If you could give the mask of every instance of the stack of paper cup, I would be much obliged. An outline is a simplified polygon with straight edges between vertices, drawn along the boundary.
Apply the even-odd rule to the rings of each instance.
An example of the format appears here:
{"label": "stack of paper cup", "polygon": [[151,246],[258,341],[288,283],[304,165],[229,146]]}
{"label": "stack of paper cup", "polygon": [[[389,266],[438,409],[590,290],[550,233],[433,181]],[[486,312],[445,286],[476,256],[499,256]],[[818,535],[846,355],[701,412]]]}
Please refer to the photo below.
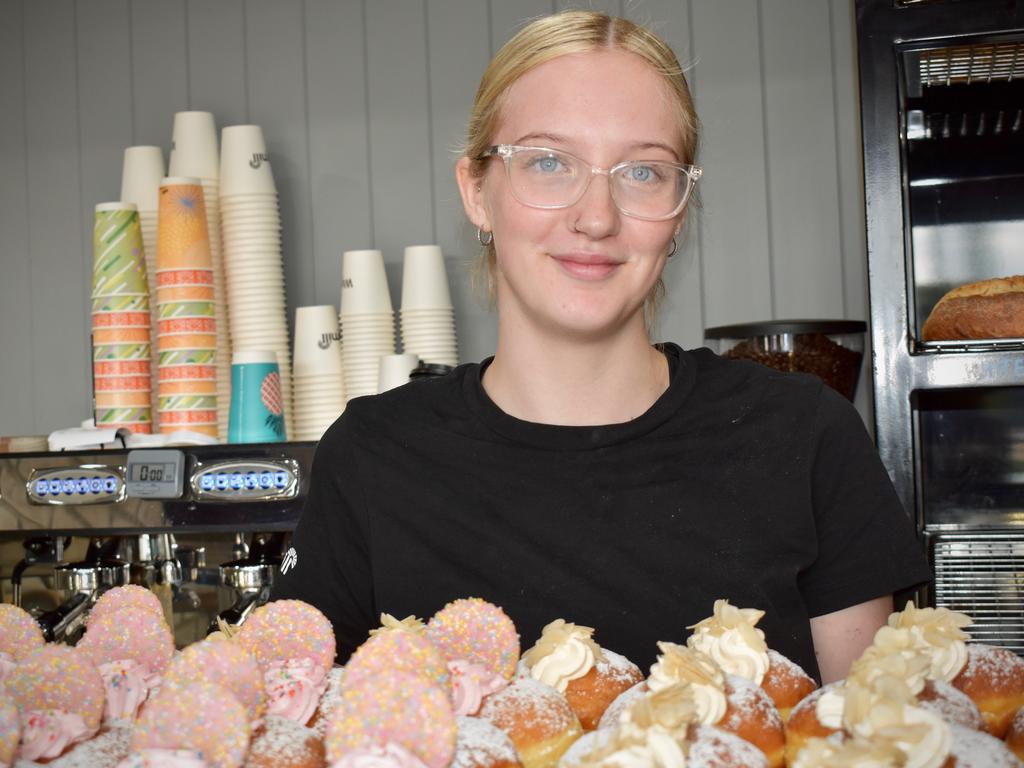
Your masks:
{"label": "stack of paper cup", "polygon": [[254,125],[226,126],[222,132],[220,164],[220,207],[232,347],[234,351],[255,348],[275,351],[280,369],[282,399],[284,403],[286,428],[291,431],[295,422],[292,410],[292,371],[285,301],[283,265],[281,251],[281,225],[277,192],[261,127]]}
{"label": "stack of paper cup", "polygon": [[295,423],[291,435],[298,440],[319,440],[326,429],[334,422],[344,409],[346,400],[343,379],[343,371],[338,316],[333,305],[297,307],[296,311],[293,374]]}
{"label": "stack of paper cup", "polygon": [[394,316],[382,253],[378,250],[356,250],[344,252],[342,259],[342,277],[340,323],[342,338],[342,353],[345,391],[348,399],[378,393],[379,357],[394,353]]}
{"label": "stack of paper cup", "polygon": [[407,353],[400,354],[382,355],[379,361],[378,392],[382,393],[410,382],[410,373],[419,365],[420,360],[415,354]]}
{"label": "stack of paper cup", "polygon": [[163,180],[160,190],[157,260],[158,368],[158,402],[160,431],[164,433],[187,429],[214,437],[219,437],[217,401],[217,341],[213,274],[202,185],[197,178],[170,177]]}
{"label": "stack of paper cup", "polygon": [[[121,202],[132,203],[137,207],[144,248],[146,270],[149,277],[150,307],[155,307],[156,297],[156,253],[159,189],[161,180],[166,176],[162,148],[154,146],[135,146],[125,148],[122,175]],[[157,410],[157,388],[155,380],[151,387],[152,396],[151,407],[155,421]],[[157,347],[151,344],[151,369],[154,373],[158,368]],[[156,339],[156,313],[151,311],[151,338]]]}
{"label": "stack of paper cup", "polygon": [[404,253],[400,322],[403,348],[405,352],[415,354],[424,362],[454,366],[458,364],[458,355],[454,313],[442,250],[436,245],[407,246]]}
{"label": "stack of paper cup", "polygon": [[169,175],[173,177],[194,177],[199,179],[203,189],[214,283],[214,314],[217,325],[217,365],[218,426],[221,440],[226,440],[230,403],[231,369],[231,344],[223,252],[222,248],[219,182],[220,167],[216,127],[212,113],[197,111],[175,113],[169,169]]}
{"label": "stack of paper cup", "polygon": [[134,432],[148,434],[152,432],[151,387],[151,354],[150,299],[138,212],[134,204],[117,202],[96,205],[93,245],[92,307],[93,375],[95,397],[95,422],[98,427],[126,428]]}

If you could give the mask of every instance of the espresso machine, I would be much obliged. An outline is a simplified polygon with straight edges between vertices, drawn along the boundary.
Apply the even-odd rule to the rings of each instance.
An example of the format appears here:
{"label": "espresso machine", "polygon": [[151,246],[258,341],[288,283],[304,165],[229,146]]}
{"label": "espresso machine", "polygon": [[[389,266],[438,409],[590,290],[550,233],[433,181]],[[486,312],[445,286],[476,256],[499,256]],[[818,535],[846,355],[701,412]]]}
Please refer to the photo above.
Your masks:
{"label": "espresso machine", "polygon": [[267,599],[288,537],[298,520],[307,490],[315,443],[276,443],[152,449],[0,454],[0,587],[10,578],[10,589],[2,589],[1,599],[19,604],[35,616],[48,639],[74,643],[80,635],[90,608],[105,590],[128,583],[144,586],[157,594],[180,647],[196,640],[221,623],[238,624]]}

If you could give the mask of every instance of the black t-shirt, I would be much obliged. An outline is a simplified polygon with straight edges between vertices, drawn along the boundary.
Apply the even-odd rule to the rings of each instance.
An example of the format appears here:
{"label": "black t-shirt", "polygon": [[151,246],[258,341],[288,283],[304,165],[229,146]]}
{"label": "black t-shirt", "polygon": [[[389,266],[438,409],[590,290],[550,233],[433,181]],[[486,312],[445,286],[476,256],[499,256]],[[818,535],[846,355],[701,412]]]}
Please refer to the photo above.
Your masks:
{"label": "black t-shirt", "polygon": [[477,595],[502,607],[515,622],[525,650],[548,622],[557,618],[596,628],[595,640],[647,669],[657,655],[656,640],[685,642],[689,626],[711,614],[715,599],[766,611],[760,625],[770,646],[818,676],[809,620],[931,579],[922,548],[857,413],[848,402],[813,376],[779,373],[752,363],[722,359],[707,349],[687,351],[666,343],[671,385],[646,413],[627,423],[594,427],[563,427],[526,422],[505,414],[489,399],[480,382],[486,363],[463,365],[445,377],[420,380],[378,396],[354,399],[318,444],[307,503],[293,538],[294,564],[276,581],[274,598],[301,598],[319,607],[334,624],[340,657],[343,661],[379,622],[379,613],[428,618],[452,599]]}

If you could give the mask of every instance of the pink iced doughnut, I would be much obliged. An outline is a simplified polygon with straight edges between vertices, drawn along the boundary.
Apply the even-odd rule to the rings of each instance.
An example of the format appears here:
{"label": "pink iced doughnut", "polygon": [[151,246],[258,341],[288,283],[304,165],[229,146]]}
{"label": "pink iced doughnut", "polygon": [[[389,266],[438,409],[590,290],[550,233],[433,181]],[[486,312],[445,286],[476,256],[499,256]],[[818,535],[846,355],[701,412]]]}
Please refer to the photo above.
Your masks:
{"label": "pink iced doughnut", "polygon": [[19,743],[20,731],[20,724],[18,711],[13,702],[8,700],[4,697],[0,697],[0,766],[8,766],[13,764],[16,751]]}
{"label": "pink iced doughnut", "polygon": [[44,640],[42,632],[37,622],[25,611],[19,607],[5,603],[0,603],[0,653],[8,655],[12,661],[18,662],[32,651],[44,645]]}
{"label": "pink iced doughnut", "polygon": [[362,677],[376,675],[391,669],[418,675],[446,692],[450,691],[450,680],[446,662],[439,649],[424,636],[402,631],[390,631],[373,635],[357,649],[345,667],[344,685]]}
{"label": "pink iced doughnut", "polygon": [[326,672],[332,667],[335,655],[335,637],[329,620],[318,610],[307,603],[297,600],[282,600],[266,604],[256,609],[242,626],[236,638],[243,648],[252,654],[261,668],[265,671],[275,662],[299,659],[311,659]]}
{"label": "pink iced doughnut", "polygon": [[37,649],[24,658],[13,671],[7,681],[7,689],[10,699],[20,712],[58,710],[81,717],[88,729],[94,733],[100,726],[104,707],[104,685],[99,672],[87,655],[68,646],[52,644]]}
{"label": "pink iced doughnut", "polygon": [[192,682],[204,682],[216,684],[230,691],[245,708],[251,724],[263,718],[266,705],[263,676],[253,656],[234,641],[208,639],[187,647],[173,659],[164,677],[164,685],[185,685]]}
{"label": "pink iced doughnut", "polygon": [[437,646],[448,662],[464,659],[484,666],[492,672],[510,681],[514,675],[520,652],[519,637],[512,621],[501,608],[479,598],[467,598],[453,601],[433,616],[428,623],[426,631],[427,638]]}
{"label": "pink iced doughnut", "polygon": [[179,686],[164,685],[154,699],[147,703],[135,724],[131,745],[133,750],[156,749],[174,749],[195,751],[213,768],[237,768],[241,766],[248,748],[250,731],[248,718],[245,709],[228,690],[214,684],[194,682]]}
{"label": "pink iced doughnut", "polygon": [[405,672],[385,671],[373,677],[359,678],[343,689],[340,702],[328,725],[325,744],[329,763],[339,760],[347,753],[362,749],[383,748],[390,744],[400,747],[416,756],[430,768],[446,768],[454,755],[457,729],[455,717],[447,694],[421,677]]}
{"label": "pink iced doughnut", "polygon": [[100,597],[89,613],[88,624],[109,613],[116,613],[125,608],[141,609],[150,611],[163,618],[163,609],[159,599],[154,593],[143,587],[136,585],[126,585],[107,590]]}
{"label": "pink iced doughnut", "polygon": [[149,674],[161,675],[167,670],[174,653],[174,639],[162,615],[145,609],[124,607],[113,613],[109,612],[89,621],[87,631],[77,647],[97,666],[117,661],[131,660],[142,666]]}

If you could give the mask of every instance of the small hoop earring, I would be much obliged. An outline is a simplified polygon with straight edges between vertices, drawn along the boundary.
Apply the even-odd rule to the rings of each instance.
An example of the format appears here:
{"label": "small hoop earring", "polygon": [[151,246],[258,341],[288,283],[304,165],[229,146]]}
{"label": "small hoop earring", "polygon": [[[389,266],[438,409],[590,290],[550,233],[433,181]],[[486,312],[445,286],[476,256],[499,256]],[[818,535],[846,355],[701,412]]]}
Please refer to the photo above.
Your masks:
{"label": "small hoop earring", "polygon": [[477,230],[477,239],[481,246],[486,247],[492,244],[494,238],[493,236],[493,232],[485,232],[479,228]]}
{"label": "small hoop earring", "polygon": [[667,258],[671,258],[675,254],[677,250],[677,242],[675,237],[673,237],[672,242],[672,246],[670,250],[667,255]]}

